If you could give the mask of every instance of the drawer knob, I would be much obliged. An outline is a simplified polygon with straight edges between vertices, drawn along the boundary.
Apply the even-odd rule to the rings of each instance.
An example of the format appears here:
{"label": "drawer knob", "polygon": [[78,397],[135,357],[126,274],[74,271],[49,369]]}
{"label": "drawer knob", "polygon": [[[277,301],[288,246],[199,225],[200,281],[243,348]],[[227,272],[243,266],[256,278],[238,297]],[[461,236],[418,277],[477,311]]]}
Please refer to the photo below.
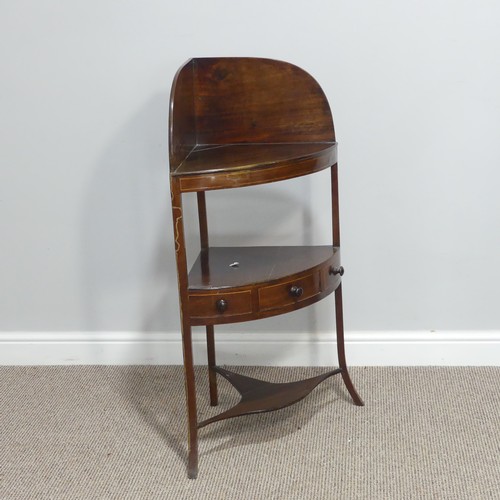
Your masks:
{"label": "drawer knob", "polygon": [[224,299],[220,299],[216,301],[216,307],[219,313],[223,313],[227,310],[228,304],[226,300]]}
{"label": "drawer knob", "polygon": [[299,286],[294,285],[290,288],[289,292],[292,297],[300,297],[303,293],[303,288]]}
{"label": "drawer knob", "polygon": [[335,275],[339,274],[341,276],[345,275],[344,274],[344,269],[342,266],[338,267],[335,267],[331,266],[329,270],[329,274],[331,275]]}

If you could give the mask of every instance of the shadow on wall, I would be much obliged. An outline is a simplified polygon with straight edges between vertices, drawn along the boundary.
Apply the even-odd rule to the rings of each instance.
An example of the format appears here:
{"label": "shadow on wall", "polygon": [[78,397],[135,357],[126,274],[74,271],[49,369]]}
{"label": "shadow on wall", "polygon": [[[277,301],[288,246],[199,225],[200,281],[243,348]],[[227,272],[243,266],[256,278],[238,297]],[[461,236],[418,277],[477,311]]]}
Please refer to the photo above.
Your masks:
{"label": "shadow on wall", "polygon": [[179,328],[175,262],[173,253],[168,174],[168,94],[159,94],[150,99],[121,129],[103,153],[88,186],[83,208],[81,257],[85,329],[92,331],[164,331]]}
{"label": "shadow on wall", "polygon": [[[81,255],[84,313],[83,325],[86,331],[121,331],[174,332],[180,330],[177,283],[170,204],[168,157],[168,115],[169,95],[161,93],[153,97],[122,127],[103,153],[91,178],[83,205]],[[309,210],[310,184],[305,178],[297,193],[267,185],[264,197],[258,187],[209,193],[207,201],[209,213],[209,229],[215,233],[211,243],[220,245],[285,244],[307,244],[311,238],[311,218]],[[243,324],[226,326],[223,331],[310,332],[315,330],[316,321],[314,309],[309,308],[289,315]],[[199,249],[197,215],[194,194],[184,195],[184,202],[188,259],[192,262]],[[282,242],[275,236],[295,231],[294,241]],[[236,203],[241,218],[230,216]],[[274,235],[271,241],[262,243],[263,236]],[[224,224],[216,222],[224,219]]]}

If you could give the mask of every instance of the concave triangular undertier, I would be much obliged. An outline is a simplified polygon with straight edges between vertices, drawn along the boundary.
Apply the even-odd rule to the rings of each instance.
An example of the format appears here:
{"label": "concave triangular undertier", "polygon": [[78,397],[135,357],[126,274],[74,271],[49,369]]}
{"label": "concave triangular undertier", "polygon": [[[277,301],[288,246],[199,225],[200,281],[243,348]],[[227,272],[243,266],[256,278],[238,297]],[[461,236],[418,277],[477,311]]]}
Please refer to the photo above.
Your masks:
{"label": "concave triangular undertier", "polygon": [[241,398],[240,402],[228,410],[203,421],[198,424],[199,428],[218,421],[244,415],[273,411],[289,406],[303,399],[311,392],[322,382],[333,375],[343,372],[341,368],[330,371],[321,375],[303,380],[287,383],[272,383],[241,375],[224,369],[219,367],[214,367],[214,370],[228,380],[235,389],[241,394]]}

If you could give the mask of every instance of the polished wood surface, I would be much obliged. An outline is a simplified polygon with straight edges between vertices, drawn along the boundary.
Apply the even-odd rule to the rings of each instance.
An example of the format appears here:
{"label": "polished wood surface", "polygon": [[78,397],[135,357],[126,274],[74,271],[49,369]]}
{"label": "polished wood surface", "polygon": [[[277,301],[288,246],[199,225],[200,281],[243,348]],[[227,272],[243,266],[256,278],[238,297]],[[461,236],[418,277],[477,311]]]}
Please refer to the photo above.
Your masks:
{"label": "polished wood surface", "polygon": [[171,95],[170,134],[171,151],[175,153],[171,161],[171,169],[176,169],[181,157],[179,146],[211,144],[321,142],[335,142],[335,136],[332,117],[328,102],[320,86],[308,73],[294,65],[285,62],[260,58],[196,58],[189,61],[179,70],[173,82]]}
{"label": "polished wood surface", "polygon": [[[339,248],[328,245],[322,246],[268,246],[246,247],[211,247],[205,251],[201,251],[189,273],[189,291],[244,287],[261,284],[271,284],[276,280],[281,280],[290,276],[311,270],[324,264],[340,261],[340,253]],[[202,262],[207,262],[204,270]]]}
{"label": "polished wood surface", "polygon": [[169,141],[171,174],[181,178],[180,185],[182,192],[240,187],[306,175],[328,167],[336,162],[336,149],[335,136],[330,108],[322,90],[313,78],[298,67],[279,61],[255,58],[208,58],[190,60],[178,71],[172,86]]}
{"label": "polished wood surface", "polygon": [[241,187],[289,179],[313,173],[329,167],[337,161],[337,143],[303,143],[299,144],[245,144],[214,146],[196,146],[171,174],[180,177],[180,185],[183,192]]}
{"label": "polished wood surface", "polygon": [[196,393],[192,339],[192,324],[188,314],[183,313],[189,300],[188,295],[188,277],[186,249],[184,231],[182,196],[179,184],[175,179],[171,177],[171,193],[175,251],[177,268],[182,336],[182,341],[186,394],[186,402],[188,421],[188,449],[187,472],[189,478],[196,478],[198,471],[198,438]]}
{"label": "polished wood surface", "polygon": [[[341,283],[344,272],[340,258],[340,241],[337,148],[331,112],[325,96],[319,85],[308,73],[289,63],[257,58],[197,58],[189,61],[176,73],[171,91],[169,133],[171,184],[175,247],[178,276],[188,423],[188,477],[195,478],[198,472],[198,429],[216,421],[246,414],[279,409],[297,402],[330,376],[340,373],[355,404],[363,404],[349,376],[345,358]],[[205,191],[240,187],[279,181],[313,173],[331,167],[332,227],[332,244],[308,247],[210,247]],[[334,291],[339,367],[315,378],[284,384],[274,384],[238,375],[216,366],[214,325],[254,320],[293,311],[321,300]],[[192,326],[206,326],[210,403],[218,405],[216,373],[224,377],[241,393],[241,400],[236,406],[202,422],[198,422],[192,341]],[[189,274],[187,267],[182,201],[183,193],[197,191],[201,251]]]}
{"label": "polished wood surface", "polygon": [[198,424],[198,429],[212,423],[231,418],[252,414],[273,411],[287,407],[303,399],[323,381],[332,376],[341,373],[342,369],[335,369],[315,377],[294,382],[282,383],[272,383],[245,376],[217,367],[216,371],[229,381],[241,395],[240,402],[228,410],[203,421]]}
{"label": "polished wood surface", "polygon": [[327,100],[320,86],[308,73],[294,65],[276,60],[252,58],[207,58],[196,59],[192,68],[194,73],[195,105],[198,144],[229,144],[247,142],[284,143],[309,141],[313,142],[334,141],[333,121]]}
{"label": "polished wood surface", "polygon": [[288,165],[306,160],[314,160],[324,168],[331,166],[336,160],[336,143],[327,142],[315,143],[290,143],[260,144],[256,143],[209,146],[196,146],[186,157],[172,174],[177,176],[192,175],[204,175],[218,173],[234,173],[241,170],[250,170],[278,166],[282,164]]}
{"label": "polished wood surface", "polygon": [[[233,323],[258,319],[286,313],[311,305],[333,292],[340,282],[340,277],[330,272],[340,265],[340,253],[338,248],[330,246],[281,246],[279,247],[213,247],[201,251],[189,274],[189,312],[193,325]],[[225,308],[219,308],[222,300]]]}
{"label": "polished wood surface", "polygon": [[194,65],[194,61],[192,60],[179,69],[174,78],[171,91],[170,102],[169,125],[169,145],[170,167],[171,171],[175,169],[192,150],[197,145],[196,130],[196,119],[194,111],[194,92],[193,71],[187,69]]}

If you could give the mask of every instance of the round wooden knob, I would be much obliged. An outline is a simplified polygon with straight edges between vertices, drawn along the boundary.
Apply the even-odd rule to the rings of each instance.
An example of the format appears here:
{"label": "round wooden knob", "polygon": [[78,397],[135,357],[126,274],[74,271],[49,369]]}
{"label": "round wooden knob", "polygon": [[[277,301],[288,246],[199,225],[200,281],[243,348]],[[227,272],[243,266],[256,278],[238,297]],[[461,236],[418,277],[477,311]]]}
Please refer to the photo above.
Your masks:
{"label": "round wooden knob", "polygon": [[294,285],[290,288],[289,292],[292,297],[300,297],[303,293],[303,288],[299,286]]}
{"label": "round wooden knob", "polygon": [[339,274],[341,276],[345,275],[344,274],[344,269],[342,266],[336,267],[332,267],[334,266],[330,267],[329,272],[330,275],[335,275]]}
{"label": "round wooden knob", "polygon": [[224,299],[220,299],[216,301],[216,307],[219,313],[222,313],[226,311],[228,306],[228,304],[226,300]]}

